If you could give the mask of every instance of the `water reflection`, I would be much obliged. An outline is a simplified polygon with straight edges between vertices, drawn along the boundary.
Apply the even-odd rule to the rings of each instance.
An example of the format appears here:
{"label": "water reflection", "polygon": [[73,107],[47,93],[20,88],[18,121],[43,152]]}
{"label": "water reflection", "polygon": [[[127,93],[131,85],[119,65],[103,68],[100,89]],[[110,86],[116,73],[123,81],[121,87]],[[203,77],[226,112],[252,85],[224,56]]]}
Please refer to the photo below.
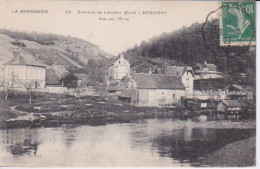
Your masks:
{"label": "water reflection", "polygon": [[38,135],[37,130],[21,129],[17,129],[15,130],[7,130],[3,131],[4,133],[1,138],[2,138],[2,144],[6,146],[6,150],[12,154],[14,156],[20,156],[26,154],[30,156],[37,154],[37,149],[40,142],[38,142]]}
{"label": "water reflection", "polygon": [[9,129],[0,131],[0,164],[4,166],[67,166],[88,167],[92,166],[105,167],[114,167],[119,166],[138,167],[175,166],[187,166],[195,164],[199,158],[220,148],[231,142],[247,138],[255,134],[255,130],[229,129],[196,128],[192,123],[184,121],[164,119],[153,119],[151,120],[141,120],[133,123],[121,124],[113,124],[102,126],[87,126],[31,129]]}

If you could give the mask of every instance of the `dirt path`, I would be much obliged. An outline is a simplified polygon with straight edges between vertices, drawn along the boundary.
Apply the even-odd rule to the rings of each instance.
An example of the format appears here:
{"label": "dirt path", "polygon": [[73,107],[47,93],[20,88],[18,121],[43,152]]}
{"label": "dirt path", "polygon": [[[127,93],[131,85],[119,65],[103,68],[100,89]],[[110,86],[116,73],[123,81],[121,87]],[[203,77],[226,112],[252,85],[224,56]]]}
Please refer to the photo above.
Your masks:
{"label": "dirt path", "polygon": [[71,59],[59,52],[59,55],[65,59],[78,68],[83,68],[83,67]]}

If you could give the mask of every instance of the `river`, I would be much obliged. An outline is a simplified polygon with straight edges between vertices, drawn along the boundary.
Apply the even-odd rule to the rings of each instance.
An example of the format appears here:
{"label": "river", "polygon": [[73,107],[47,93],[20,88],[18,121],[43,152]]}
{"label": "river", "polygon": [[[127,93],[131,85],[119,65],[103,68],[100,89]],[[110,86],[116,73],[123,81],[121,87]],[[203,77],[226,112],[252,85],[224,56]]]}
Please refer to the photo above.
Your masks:
{"label": "river", "polygon": [[53,166],[57,166],[94,167],[169,167],[196,166],[200,165],[198,160],[230,143],[247,138],[255,135],[255,129],[231,129],[207,127],[207,121],[203,127],[194,122],[171,119],[147,119],[145,120],[139,120],[129,123],[117,123],[98,126],[80,125],[82,126],[67,126],[44,128],[24,128],[0,130],[0,166]]}

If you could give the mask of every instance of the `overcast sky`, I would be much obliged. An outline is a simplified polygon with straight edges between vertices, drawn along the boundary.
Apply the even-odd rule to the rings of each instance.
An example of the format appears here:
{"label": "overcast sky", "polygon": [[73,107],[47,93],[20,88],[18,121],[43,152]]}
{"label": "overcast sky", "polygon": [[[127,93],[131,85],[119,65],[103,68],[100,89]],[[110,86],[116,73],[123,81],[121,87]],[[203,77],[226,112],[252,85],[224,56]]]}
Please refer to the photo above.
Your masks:
{"label": "overcast sky", "polygon": [[[200,22],[204,22],[208,13],[218,8],[218,2],[214,1],[213,2],[175,1],[156,2],[154,1],[141,1],[137,2],[125,1],[104,1],[100,2],[96,1],[44,1],[36,0],[30,1],[8,0],[0,0],[0,27],[14,30],[31,32],[32,31],[75,36],[87,40],[100,46],[100,48],[110,53],[115,55],[141,42],[143,40],[147,40],[164,32],[169,32],[180,28],[184,26],[188,26],[197,21]],[[165,14],[153,15],[116,15],[109,14],[105,15],[89,14],[78,14],[78,10],[85,11],[120,11],[124,14],[124,11],[135,11],[139,12],[148,11],[162,11],[167,13]],[[48,14],[30,14],[12,13],[16,10],[30,10],[35,9],[48,10]],[[99,21],[98,16],[105,17],[115,18],[118,17],[128,17],[130,21]],[[71,10],[74,14],[65,14],[65,10]]]}

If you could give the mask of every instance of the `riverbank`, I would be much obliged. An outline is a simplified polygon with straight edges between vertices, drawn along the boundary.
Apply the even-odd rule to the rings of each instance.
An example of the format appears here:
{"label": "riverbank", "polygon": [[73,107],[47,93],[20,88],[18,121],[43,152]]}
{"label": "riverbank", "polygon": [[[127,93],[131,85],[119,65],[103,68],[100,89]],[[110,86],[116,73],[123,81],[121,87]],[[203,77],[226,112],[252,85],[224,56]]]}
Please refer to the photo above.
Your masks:
{"label": "riverbank", "polygon": [[[24,116],[28,116],[28,112],[26,110],[25,112],[15,109],[16,106],[21,105],[29,105],[29,97],[26,93],[18,93],[10,94],[8,99],[6,101],[5,98],[5,92],[0,92],[0,127],[2,128],[7,120],[14,119]],[[71,98],[73,98],[72,96],[62,95],[57,94],[41,93],[34,93],[32,97],[32,102],[30,105],[34,105],[34,104],[50,102]]]}
{"label": "riverbank", "polygon": [[[7,100],[1,99],[1,105],[7,105],[3,110],[0,106],[1,111],[8,115],[3,117],[0,128],[13,128],[37,126],[54,126],[64,124],[96,124],[94,123],[103,124],[117,122],[129,122],[136,119],[156,118],[157,117],[161,118],[165,117],[170,118],[180,116],[182,109],[174,107],[138,107],[127,104],[121,103],[114,99],[100,96],[71,97],[62,95],[52,95],[45,93],[34,97],[32,103],[28,105],[28,99],[26,95],[17,95],[13,98]],[[13,114],[13,116],[9,116],[9,115]]]}
{"label": "riverbank", "polygon": [[[28,104],[28,96],[24,94],[17,94],[13,97],[7,100],[3,100],[4,96],[2,92],[0,104],[0,128],[38,127],[51,127],[64,125],[80,125],[84,124],[95,125],[103,125],[111,123],[125,123],[140,119],[157,118],[179,118],[181,119],[184,114],[185,110],[179,107],[139,107],[123,103],[120,102],[112,98],[97,96],[74,97],[70,96],[44,93],[39,93],[34,95],[31,104]],[[255,120],[245,120],[241,121],[206,121],[208,123],[192,122],[193,126],[201,128],[205,127],[208,128],[255,128]]]}
{"label": "riverbank", "polygon": [[201,164],[202,166],[209,167],[244,167],[255,166],[256,164],[256,138],[255,136],[248,139],[242,140],[232,143],[229,144],[219,150],[218,150],[202,159]]}

